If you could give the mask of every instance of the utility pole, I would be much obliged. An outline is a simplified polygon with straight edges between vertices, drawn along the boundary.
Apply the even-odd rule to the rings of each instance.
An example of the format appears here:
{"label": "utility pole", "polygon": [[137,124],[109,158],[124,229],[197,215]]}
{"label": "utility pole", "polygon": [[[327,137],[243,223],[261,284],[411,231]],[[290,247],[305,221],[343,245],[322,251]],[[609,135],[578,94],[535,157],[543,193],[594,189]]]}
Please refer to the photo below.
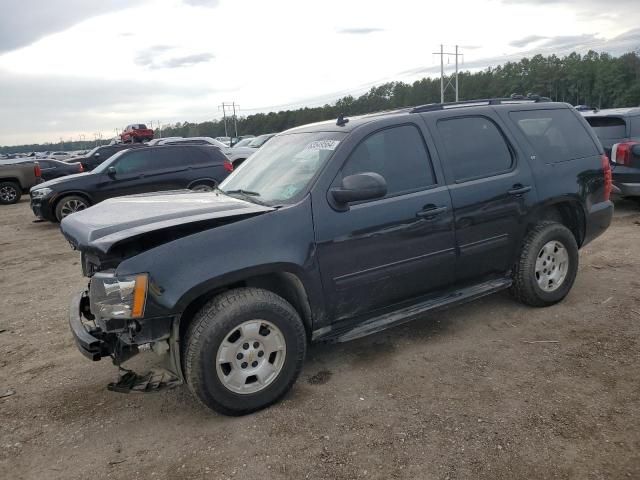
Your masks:
{"label": "utility pole", "polygon": [[[458,57],[464,55],[459,52],[459,46],[456,44],[454,52],[444,52],[444,44],[440,44],[440,52],[433,52],[432,54],[440,56],[441,76],[440,80],[441,92],[441,103],[444,103],[445,95],[447,88],[451,87],[455,93],[455,102],[459,101],[458,65],[459,67]],[[455,84],[452,83],[452,78],[447,78],[445,85],[444,58],[446,55],[448,60],[450,56],[455,57],[455,72],[453,76],[455,80]]]}
{"label": "utility pole", "polygon": [[221,107],[222,108],[223,114],[224,124],[225,132],[225,136],[228,136],[227,129],[226,110],[225,111],[226,104],[223,102],[218,108],[219,111]]}
{"label": "utility pole", "polygon": [[162,129],[160,121],[158,120],[159,137],[160,138],[162,138]]}
{"label": "utility pole", "polygon": [[[235,102],[232,103],[233,111],[234,126],[235,134],[235,138],[239,137],[238,136],[237,123],[236,110],[236,106]],[[239,105],[238,106],[239,108]]]}
{"label": "utility pole", "polygon": [[218,109],[222,108],[225,128],[225,136],[229,137],[228,132],[227,125],[226,108],[232,109],[233,115],[233,121],[234,125],[235,137],[237,138],[238,134],[237,125],[237,121],[236,108],[239,109],[240,105],[236,104],[234,100],[234,102],[223,102],[218,108]]}

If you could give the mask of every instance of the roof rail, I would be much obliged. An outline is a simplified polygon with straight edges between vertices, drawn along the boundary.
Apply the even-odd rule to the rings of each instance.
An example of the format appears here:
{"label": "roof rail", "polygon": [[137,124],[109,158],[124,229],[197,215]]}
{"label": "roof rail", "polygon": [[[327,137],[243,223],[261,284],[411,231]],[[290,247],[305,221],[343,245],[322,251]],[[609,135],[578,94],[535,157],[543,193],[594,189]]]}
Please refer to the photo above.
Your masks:
{"label": "roof rail", "polygon": [[435,103],[417,106],[410,110],[410,113],[420,113],[432,111],[444,110],[450,108],[454,108],[468,106],[482,106],[508,104],[525,103],[531,103],[548,102],[553,101],[549,98],[530,94],[526,96],[513,94],[511,97],[505,98],[478,99],[444,103]]}

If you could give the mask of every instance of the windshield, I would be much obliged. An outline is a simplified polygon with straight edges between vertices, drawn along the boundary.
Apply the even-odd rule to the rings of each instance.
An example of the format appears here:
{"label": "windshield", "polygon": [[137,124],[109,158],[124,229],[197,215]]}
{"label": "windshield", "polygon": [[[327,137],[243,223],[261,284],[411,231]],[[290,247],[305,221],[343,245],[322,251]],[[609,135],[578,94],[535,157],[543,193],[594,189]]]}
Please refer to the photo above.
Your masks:
{"label": "windshield", "polygon": [[274,136],[274,134],[265,134],[252,139],[248,146],[254,148],[259,148],[268,140]]}
{"label": "windshield", "polygon": [[273,137],[265,146],[252,155],[220,185],[220,190],[230,194],[236,193],[254,198],[258,202],[272,204],[291,203],[304,193],[313,178],[327,161],[346,134],[339,132],[314,132],[310,133],[295,133]]}
{"label": "windshield", "polygon": [[105,171],[111,165],[121,156],[130,149],[124,149],[110,157],[106,160],[98,165],[98,166],[91,171],[94,173],[101,173]]}

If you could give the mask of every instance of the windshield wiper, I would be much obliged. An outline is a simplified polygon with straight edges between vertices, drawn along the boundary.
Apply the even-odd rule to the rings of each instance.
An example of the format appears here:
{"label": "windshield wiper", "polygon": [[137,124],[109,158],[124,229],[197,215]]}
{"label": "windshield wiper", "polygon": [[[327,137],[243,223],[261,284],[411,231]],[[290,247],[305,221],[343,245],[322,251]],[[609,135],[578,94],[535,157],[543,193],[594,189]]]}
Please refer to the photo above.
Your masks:
{"label": "windshield wiper", "polygon": [[268,206],[268,204],[255,198],[256,197],[261,196],[259,192],[250,191],[242,189],[236,189],[232,190],[227,190],[229,191],[219,190],[228,195],[239,195],[246,200],[264,206]]}
{"label": "windshield wiper", "polygon": [[223,191],[224,193],[229,194],[239,193],[240,194],[252,196],[258,196],[262,195],[258,192],[241,189],[234,189],[236,190],[231,190]]}

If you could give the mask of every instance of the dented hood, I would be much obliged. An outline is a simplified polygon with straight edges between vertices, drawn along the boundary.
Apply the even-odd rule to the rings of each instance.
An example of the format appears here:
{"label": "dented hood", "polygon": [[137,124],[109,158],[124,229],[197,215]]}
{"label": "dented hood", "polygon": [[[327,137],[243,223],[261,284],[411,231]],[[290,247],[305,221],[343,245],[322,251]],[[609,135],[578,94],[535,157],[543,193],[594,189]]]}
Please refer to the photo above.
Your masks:
{"label": "dented hood", "polygon": [[228,220],[232,217],[245,217],[272,211],[273,207],[259,205],[216,192],[171,191],[159,193],[136,195],[113,198],[100,203],[86,210],[75,213],[63,219],[60,226],[62,233],[73,246],[79,250],[106,253],[118,243],[146,235],[150,232],[169,232],[188,226],[203,225],[203,229],[221,220]]}

